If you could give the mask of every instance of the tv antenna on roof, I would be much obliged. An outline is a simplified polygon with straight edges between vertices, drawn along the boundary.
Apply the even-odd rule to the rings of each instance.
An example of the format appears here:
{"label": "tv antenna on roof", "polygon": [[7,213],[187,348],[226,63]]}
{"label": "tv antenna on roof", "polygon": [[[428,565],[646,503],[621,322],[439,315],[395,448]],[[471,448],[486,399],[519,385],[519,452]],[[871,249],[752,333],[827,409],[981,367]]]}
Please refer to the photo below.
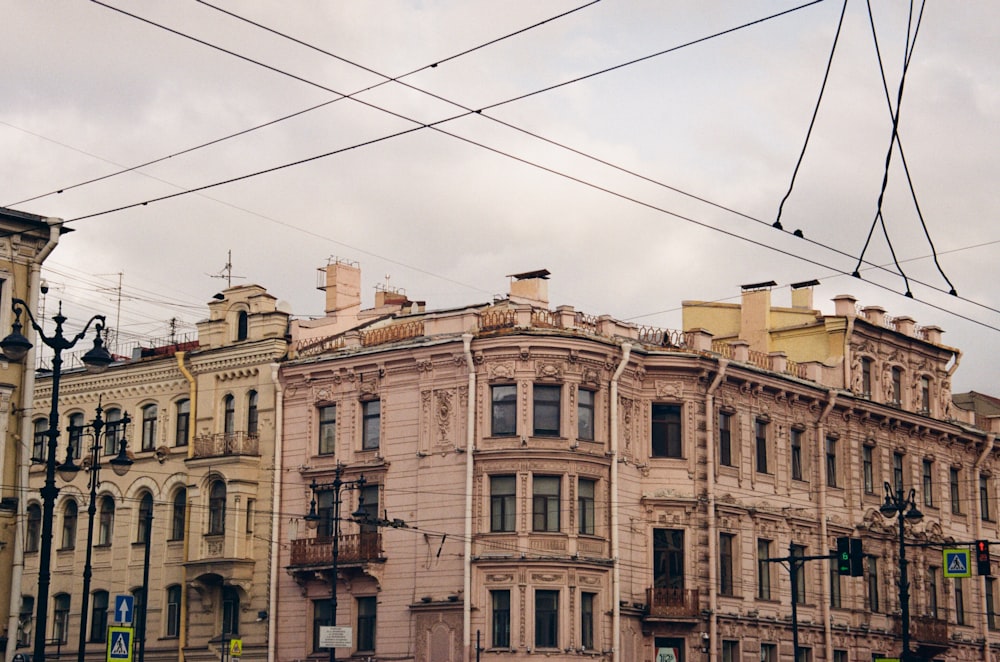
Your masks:
{"label": "tv antenna on roof", "polygon": [[210,277],[215,278],[223,278],[227,280],[227,289],[232,287],[232,279],[235,278],[239,279],[246,278],[243,276],[236,276],[232,275],[231,248],[227,253],[227,262],[218,274],[205,274]]}

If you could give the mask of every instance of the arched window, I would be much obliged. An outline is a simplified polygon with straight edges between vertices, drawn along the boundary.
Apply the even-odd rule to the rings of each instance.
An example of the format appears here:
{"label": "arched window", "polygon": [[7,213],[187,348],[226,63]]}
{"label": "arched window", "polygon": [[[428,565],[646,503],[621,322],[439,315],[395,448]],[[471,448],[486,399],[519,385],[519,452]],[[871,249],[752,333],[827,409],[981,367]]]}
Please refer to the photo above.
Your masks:
{"label": "arched window", "polygon": [[178,637],[180,629],[181,585],[173,585],[166,588],[166,610],[165,635],[168,637]]}
{"label": "arched window", "polygon": [[99,505],[99,516],[97,545],[102,546],[107,546],[111,544],[113,533],[113,524],[115,512],[115,503],[113,497],[105,495],[100,498]]}
{"label": "arched window", "polygon": [[225,396],[223,404],[224,414],[224,433],[228,436],[232,435],[235,431],[235,399],[233,395],[230,394]]}
{"label": "arched window", "polygon": [[209,521],[208,534],[221,534],[225,532],[226,490],[225,483],[221,480],[216,480],[212,482],[209,492]]}
{"label": "arched window", "polygon": [[42,418],[34,419],[33,426],[33,439],[31,461],[38,463],[45,462],[46,458],[46,446],[48,426],[46,419]]}
{"label": "arched window", "polygon": [[105,411],[104,446],[104,455],[109,456],[117,455],[119,451],[119,444],[123,435],[122,411],[116,408],[112,408]]}
{"label": "arched window", "polygon": [[186,488],[179,488],[175,493],[172,502],[171,525],[171,540],[181,540],[185,537],[186,509]]}
{"label": "arched window", "polygon": [[149,492],[145,492],[140,499],[139,512],[136,540],[137,543],[145,543],[150,540],[153,510],[153,497]]}
{"label": "arched window", "polygon": [[230,638],[226,635],[239,635],[239,627],[240,599],[237,589],[231,586],[222,586],[222,600],[221,627],[223,638]]}
{"label": "arched window", "polygon": [[75,500],[70,499],[65,502],[63,512],[62,527],[61,548],[66,550],[75,548],[78,517],[78,506]]}
{"label": "arched window", "polygon": [[53,637],[57,642],[65,644],[67,641],[69,616],[70,612],[70,595],[62,593],[54,596],[53,623]]}
{"label": "arched window", "polygon": [[248,394],[247,399],[247,435],[256,435],[258,426],[258,392],[252,389]]}
{"label": "arched window", "polygon": [[237,319],[235,340],[239,341],[246,340],[248,336],[248,312],[242,309],[238,314]]}
{"label": "arched window", "polygon": [[27,514],[25,538],[24,549],[25,552],[37,552],[39,548],[39,544],[41,523],[41,507],[37,504],[30,504],[27,509]]}
{"label": "arched window", "polygon": [[182,399],[176,403],[175,445],[179,447],[187,446],[188,442],[190,419],[190,400],[186,399]]}
{"label": "arched window", "polygon": [[84,449],[85,439],[83,435],[83,429],[85,424],[84,415],[81,413],[74,413],[69,416],[69,430],[68,441],[69,447],[72,451],[73,458],[77,460],[81,459],[84,451],[90,449]]}
{"label": "arched window", "polygon": [[93,643],[104,643],[106,638],[109,602],[109,591],[99,590],[93,593],[89,641]]}
{"label": "arched window", "polygon": [[156,442],[158,408],[156,404],[149,404],[142,408],[141,450],[146,451],[153,450]]}

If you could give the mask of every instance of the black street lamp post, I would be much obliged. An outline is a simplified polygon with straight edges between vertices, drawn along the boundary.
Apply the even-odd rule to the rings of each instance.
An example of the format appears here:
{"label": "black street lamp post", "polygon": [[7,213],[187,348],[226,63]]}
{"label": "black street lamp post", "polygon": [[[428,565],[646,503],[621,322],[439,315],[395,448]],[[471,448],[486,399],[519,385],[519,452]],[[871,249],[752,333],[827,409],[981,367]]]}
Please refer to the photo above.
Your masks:
{"label": "black street lamp post", "polygon": [[45,658],[48,601],[51,575],[51,551],[55,500],[59,491],[55,483],[55,475],[57,467],[56,455],[59,433],[59,389],[63,360],[62,353],[74,347],[79,340],[85,336],[91,325],[95,326],[94,346],[82,358],[84,364],[91,372],[102,372],[113,362],[113,358],[104,346],[101,337],[105,324],[105,317],[99,315],[92,317],[78,334],[69,339],[64,335],[63,326],[66,319],[60,311],[52,318],[56,324],[53,336],[46,336],[42,327],[36,321],[25,301],[14,297],[12,304],[15,320],[10,334],[0,342],[0,349],[9,360],[16,362],[22,360],[32,347],[31,342],[21,333],[22,327],[20,320],[21,312],[26,313],[31,326],[44,344],[53,350],[51,392],[44,486],[40,490],[43,506],[39,555],[38,593],[36,597],[36,631],[34,637],[33,662],[44,662]]}
{"label": "black street lamp post", "polygon": [[[330,607],[331,611],[330,622],[334,628],[337,624],[337,610],[338,606],[337,591],[339,552],[341,493],[341,489],[363,489],[366,483],[363,475],[355,480],[342,480],[342,466],[338,463],[335,470],[335,477],[332,483],[317,484],[314,478],[310,486],[312,493],[309,513],[305,516],[305,521],[310,528],[317,527],[321,519],[317,511],[316,495],[318,491],[331,491],[333,496],[332,510],[328,520],[332,537],[332,558]],[[364,520],[368,515],[363,510],[360,498],[358,509],[352,516],[353,520]],[[336,662],[336,650],[335,646],[329,646],[329,662]]]}
{"label": "black street lamp post", "polygon": [[[66,462],[57,469],[64,480],[71,480],[81,468],[85,468],[89,473],[89,494],[87,538],[84,567],[78,653],[78,662],[84,662],[86,655],[87,627],[91,579],[93,574],[92,565],[93,538],[97,491],[100,484],[101,454],[102,447],[101,436],[106,424],[102,416],[103,410],[99,403],[95,417],[89,426],[72,426],[68,429],[71,441],[77,433],[82,443],[84,428],[90,428],[93,432],[93,442],[89,449],[89,464],[85,467],[81,467],[73,463],[74,448],[68,447]],[[127,455],[126,427],[130,420],[126,413],[120,424],[120,428],[109,425],[104,434],[112,437],[119,445],[117,455],[108,462],[117,476],[126,475],[133,462]]]}
{"label": "black street lamp post", "polygon": [[881,515],[887,519],[896,518],[898,525],[898,560],[900,573],[899,578],[899,597],[901,613],[901,625],[902,647],[900,658],[901,662],[909,662],[913,659],[910,647],[910,626],[908,564],[906,557],[905,529],[904,525],[907,520],[918,521],[924,517],[915,504],[915,490],[911,488],[905,499],[901,484],[898,490],[893,490],[887,481],[884,484],[885,498],[880,510]]}

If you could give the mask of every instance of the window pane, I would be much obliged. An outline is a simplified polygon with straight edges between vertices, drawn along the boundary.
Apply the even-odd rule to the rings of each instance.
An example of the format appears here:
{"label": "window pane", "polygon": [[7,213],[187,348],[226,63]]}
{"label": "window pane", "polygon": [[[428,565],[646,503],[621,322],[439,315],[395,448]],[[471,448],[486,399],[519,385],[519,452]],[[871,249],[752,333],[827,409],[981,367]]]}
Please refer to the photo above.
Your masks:
{"label": "window pane", "polygon": [[558,532],[560,528],[559,516],[560,512],[560,486],[561,478],[556,476],[535,476],[533,480],[533,530],[541,532]]}
{"label": "window pane", "polygon": [[516,484],[514,476],[490,476],[491,500],[491,532],[513,532],[515,527],[515,500]]}
{"label": "window pane", "polygon": [[512,436],[516,434],[516,385],[512,384],[491,386],[492,413],[491,418],[491,436]]}
{"label": "window pane", "polygon": [[336,439],[336,405],[327,405],[319,408],[319,430],[318,453],[322,455],[335,453]]}
{"label": "window pane", "polygon": [[596,481],[589,479],[584,479],[580,478],[578,482],[578,514],[579,526],[578,530],[580,534],[589,535],[595,535],[595,503]]}
{"label": "window pane", "polygon": [[682,457],[681,440],[681,405],[654,403],[652,407],[652,446],[651,451],[653,457],[665,457],[678,458]]}
{"label": "window pane", "polygon": [[494,648],[510,648],[510,590],[496,590],[491,592],[492,616],[492,627],[491,646]]}
{"label": "window pane", "polygon": [[360,651],[375,651],[376,621],[376,597],[360,597],[357,602],[358,612],[357,635],[357,649]]}
{"label": "window pane", "polygon": [[380,442],[380,401],[377,400],[363,402],[363,414],[362,449],[369,450],[379,448]]}
{"label": "window pane", "polygon": [[536,385],[533,390],[534,394],[534,408],[533,412],[534,434],[538,436],[559,436],[560,432],[561,398],[561,386],[553,385]]}
{"label": "window pane", "polygon": [[577,413],[578,429],[577,433],[578,439],[591,441],[595,439],[594,432],[594,411],[595,395],[594,391],[583,389],[578,390],[578,404]]}
{"label": "window pane", "polygon": [[558,591],[538,590],[535,594],[535,646],[539,648],[555,648],[559,646],[558,629],[558,601],[559,595]]}

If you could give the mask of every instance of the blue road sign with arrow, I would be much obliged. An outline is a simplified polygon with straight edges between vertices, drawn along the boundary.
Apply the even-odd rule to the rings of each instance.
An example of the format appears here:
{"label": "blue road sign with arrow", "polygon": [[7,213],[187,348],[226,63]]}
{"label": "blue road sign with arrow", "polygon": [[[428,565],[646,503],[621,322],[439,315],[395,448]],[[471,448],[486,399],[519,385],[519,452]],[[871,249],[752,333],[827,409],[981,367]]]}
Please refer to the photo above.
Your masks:
{"label": "blue road sign with arrow", "polygon": [[114,616],[115,622],[122,624],[132,624],[133,620],[134,604],[134,595],[115,595]]}

